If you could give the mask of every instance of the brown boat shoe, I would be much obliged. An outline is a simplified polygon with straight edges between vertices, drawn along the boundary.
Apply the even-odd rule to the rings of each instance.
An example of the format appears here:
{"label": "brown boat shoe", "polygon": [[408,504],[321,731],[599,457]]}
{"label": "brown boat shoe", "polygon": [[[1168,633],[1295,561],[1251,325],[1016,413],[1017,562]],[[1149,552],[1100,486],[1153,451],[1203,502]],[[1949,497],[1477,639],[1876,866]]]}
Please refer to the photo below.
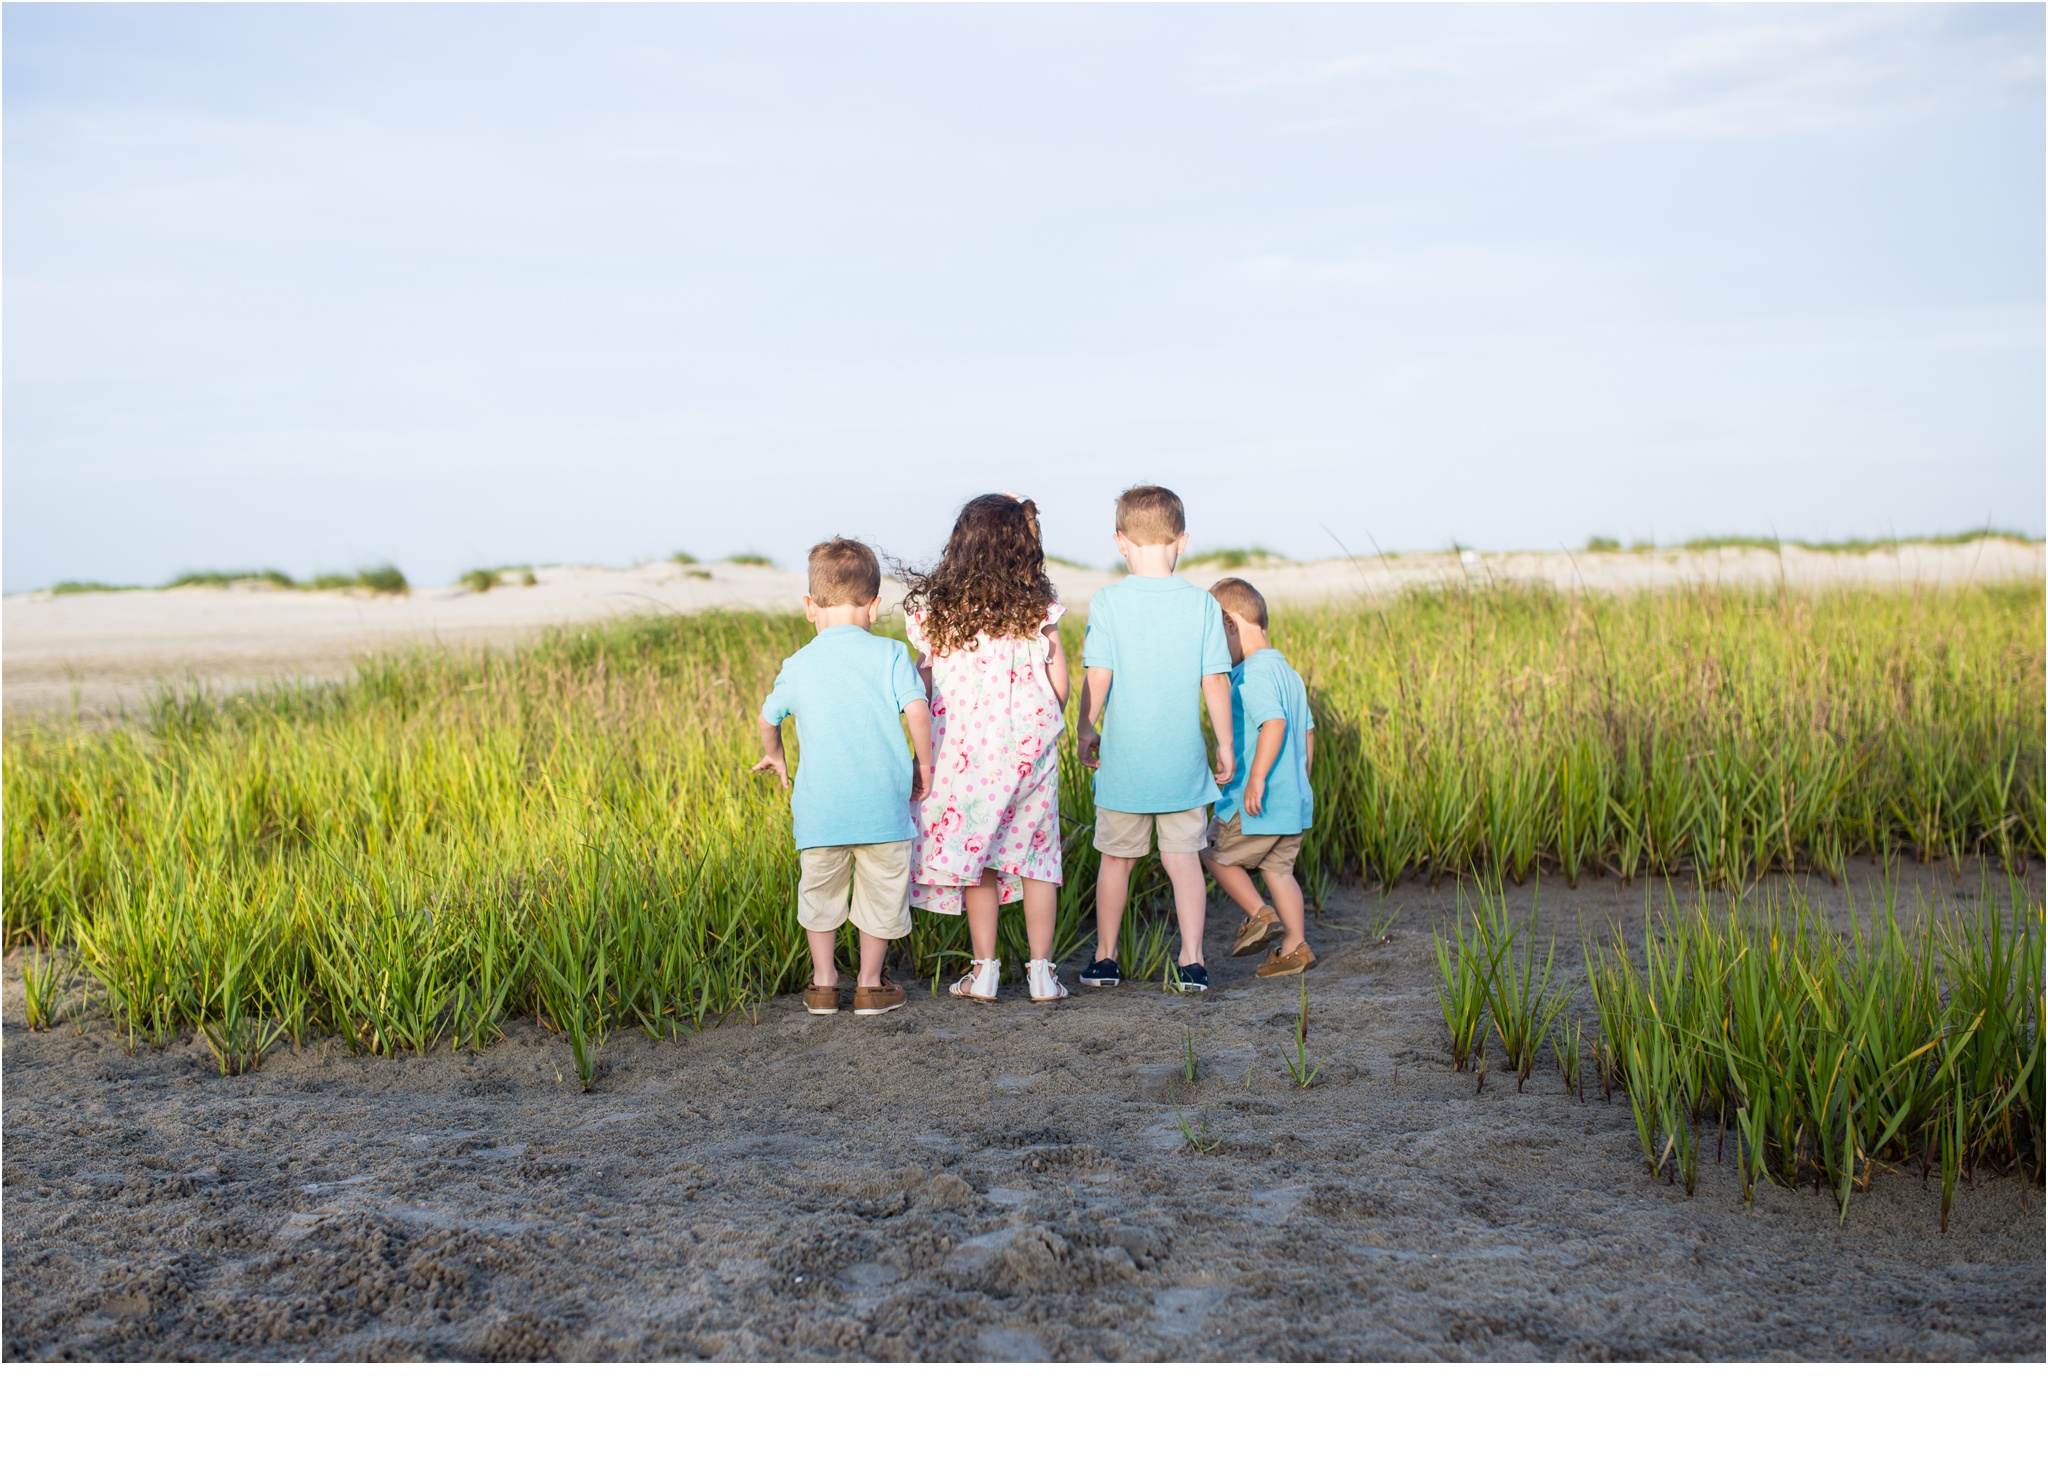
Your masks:
{"label": "brown boat shoe", "polygon": [[1317,965],[1317,958],[1305,940],[1296,945],[1291,951],[1282,952],[1277,950],[1255,970],[1255,977],[1270,978],[1298,976]]}
{"label": "brown boat shoe", "polygon": [[840,992],[838,985],[826,986],[813,983],[805,987],[804,1002],[807,1012],[813,1015],[830,1015],[839,1012]]}
{"label": "brown boat shoe", "polygon": [[906,1001],[904,990],[885,976],[878,987],[856,987],[854,997],[854,1011],[857,1016],[876,1015],[896,1010],[904,1005]]}
{"label": "brown boat shoe", "polygon": [[1240,957],[1260,949],[1282,925],[1280,917],[1272,906],[1262,906],[1257,912],[1245,919],[1234,938],[1230,955]]}

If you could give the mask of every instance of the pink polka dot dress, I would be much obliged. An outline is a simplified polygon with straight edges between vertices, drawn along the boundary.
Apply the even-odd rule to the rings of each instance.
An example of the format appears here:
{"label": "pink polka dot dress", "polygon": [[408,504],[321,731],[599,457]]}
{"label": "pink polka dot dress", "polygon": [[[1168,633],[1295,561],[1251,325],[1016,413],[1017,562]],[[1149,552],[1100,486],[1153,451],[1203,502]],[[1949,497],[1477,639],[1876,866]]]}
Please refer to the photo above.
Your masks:
{"label": "pink polka dot dress", "polygon": [[[972,646],[932,657],[919,616],[907,617],[907,637],[932,673],[933,787],[917,809],[911,873],[913,906],[938,913],[961,914],[964,888],[979,883],[985,869],[996,870],[1001,903],[1021,900],[1023,878],[1060,882],[1058,740],[1065,723],[1047,671],[1046,638],[979,638]],[[1056,602],[1048,609],[1045,626],[1053,630],[1064,611]]]}

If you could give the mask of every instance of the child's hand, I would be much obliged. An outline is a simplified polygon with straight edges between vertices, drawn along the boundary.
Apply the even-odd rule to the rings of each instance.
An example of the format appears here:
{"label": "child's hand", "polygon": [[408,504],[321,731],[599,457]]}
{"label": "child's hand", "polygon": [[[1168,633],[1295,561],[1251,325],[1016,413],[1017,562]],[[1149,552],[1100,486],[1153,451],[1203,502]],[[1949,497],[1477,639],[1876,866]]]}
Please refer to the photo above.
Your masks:
{"label": "child's hand", "polygon": [[932,784],[932,765],[925,763],[914,763],[913,784],[910,796],[911,802],[919,802],[929,794]]}
{"label": "child's hand", "polygon": [[1255,818],[1263,812],[1263,799],[1265,779],[1253,777],[1248,780],[1243,792],[1242,800],[1244,811]]}
{"label": "child's hand", "polygon": [[1227,786],[1235,774],[1235,752],[1225,747],[1219,747],[1214,775],[1219,787]]}
{"label": "child's hand", "polygon": [[1091,769],[1098,769],[1100,765],[1099,751],[1100,735],[1096,730],[1083,726],[1078,732],[1077,749],[1078,757],[1082,766]]}
{"label": "child's hand", "polygon": [[777,775],[784,790],[789,789],[790,783],[785,756],[779,752],[764,755],[749,771],[756,774],[766,771],[772,771]]}

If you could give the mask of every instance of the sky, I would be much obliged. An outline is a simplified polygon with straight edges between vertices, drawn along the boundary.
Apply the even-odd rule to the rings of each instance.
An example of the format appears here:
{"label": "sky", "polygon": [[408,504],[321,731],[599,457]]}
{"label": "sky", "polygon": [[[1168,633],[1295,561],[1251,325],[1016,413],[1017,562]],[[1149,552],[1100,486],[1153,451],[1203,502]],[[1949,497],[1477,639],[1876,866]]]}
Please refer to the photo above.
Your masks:
{"label": "sky", "polygon": [[0,577],[10,594],[67,579],[155,583],[183,570],[275,566],[299,575],[391,560],[424,585],[477,566],[765,553],[793,566],[816,538],[850,533],[910,562],[934,555],[965,497],[1005,489],[1039,501],[1049,550],[1106,565],[1114,493],[1147,480],[1181,492],[1196,546],[1262,545],[1298,557],[1444,547],[1537,548],[1734,533],[1818,539],[2044,526],[2044,175],[2043,6],[140,6],[7,3],[1,11]]}

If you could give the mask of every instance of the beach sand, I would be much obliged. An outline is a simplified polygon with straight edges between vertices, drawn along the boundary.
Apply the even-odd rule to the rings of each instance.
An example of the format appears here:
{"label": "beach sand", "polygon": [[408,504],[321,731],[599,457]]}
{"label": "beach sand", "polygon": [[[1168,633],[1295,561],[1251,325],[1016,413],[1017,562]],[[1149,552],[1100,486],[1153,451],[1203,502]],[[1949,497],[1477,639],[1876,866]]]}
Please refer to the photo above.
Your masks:
{"label": "beach sand", "polygon": [[[1748,1210],[1708,1131],[1696,1195],[1646,1173],[1625,1098],[1568,1095],[1547,1063],[1526,1084],[1451,1072],[1432,989],[1431,929],[1454,918],[1454,893],[1409,881],[1390,893],[1343,891],[1310,930],[1324,963],[1308,979],[1311,1054],[1327,1063],[1313,1089],[1293,1087],[1278,1055],[1296,1020],[1297,984],[1257,982],[1249,960],[1213,960],[1218,986],[1201,999],[1130,986],[1039,1009],[1016,994],[989,1008],[914,988],[909,1007],[885,1017],[807,1017],[795,996],[674,1042],[615,1035],[593,1093],[579,1092],[566,1042],[523,1021],[486,1052],[392,1059],[351,1055],[338,1040],[276,1053],[253,1075],[221,1078],[200,1043],[126,1053],[102,1020],[24,1031],[17,952],[5,982],[4,1352],[12,1359],[2041,1359],[2045,1340],[2042,1193],[2014,1177],[1983,1175],[1959,1193],[1948,1233],[1918,1168],[1880,1175],[1840,1221],[1831,1197],[1764,1186]],[[1540,920],[1576,977],[1581,935],[1642,922],[1645,888],[1547,880]],[[1898,876],[1903,907],[1974,893],[1980,873],[1908,866]],[[1796,882],[1839,917],[1845,890],[1803,876]],[[1175,1113],[1220,1141],[1207,1155],[1185,1148]],[[1857,864],[1846,885],[1867,903],[1879,874]],[[1178,1077],[1185,1038],[1200,1064],[1192,1087]],[[1216,907],[1211,933],[1234,929],[1236,914]]]}
{"label": "beach sand", "polygon": [[[0,605],[0,691],[8,712],[117,714],[138,709],[154,686],[196,684],[227,691],[279,680],[341,678],[363,652],[425,641],[504,646],[545,626],[630,614],[732,608],[792,611],[800,608],[803,577],[769,567],[656,563],[625,569],[585,566],[540,568],[535,586],[507,585],[479,595],[457,586],[418,590],[404,597],[246,587],[9,596]],[[1242,571],[1276,604],[1303,604],[1390,594],[1411,586],[1510,579],[1604,592],[1689,584],[1816,586],[1865,583],[1898,589],[2044,576],[2044,547],[2001,539],[1960,545],[1905,544],[1872,553],[1750,550],[1407,555],[1264,565]],[[1110,577],[1105,571],[1053,566],[1060,593],[1075,614]],[[1225,572],[1196,565],[1188,577],[1205,586]]]}

